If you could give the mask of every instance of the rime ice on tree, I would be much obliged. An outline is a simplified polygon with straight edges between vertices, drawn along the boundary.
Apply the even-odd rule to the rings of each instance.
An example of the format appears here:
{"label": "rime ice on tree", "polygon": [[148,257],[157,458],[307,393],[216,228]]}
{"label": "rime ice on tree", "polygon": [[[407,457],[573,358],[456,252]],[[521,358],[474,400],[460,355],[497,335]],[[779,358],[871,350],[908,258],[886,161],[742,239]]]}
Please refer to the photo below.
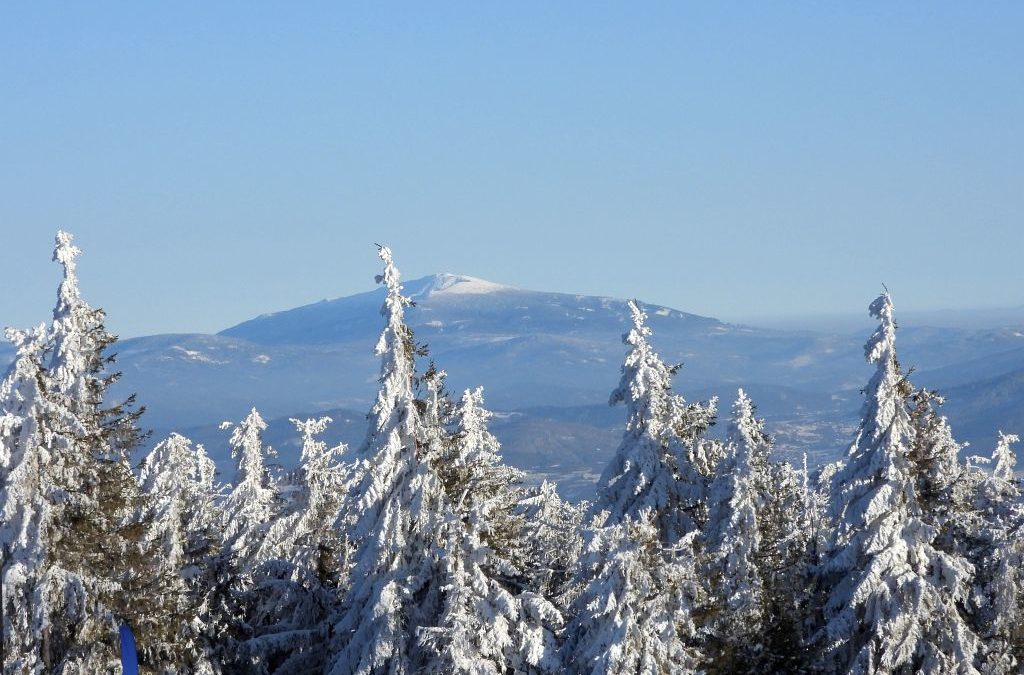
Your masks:
{"label": "rime ice on tree", "polygon": [[584,553],[581,565],[582,576],[588,580],[572,607],[573,618],[567,627],[562,659],[568,672],[580,675],[625,675],[635,673],[694,673],[699,671],[699,655],[688,647],[684,638],[693,638],[694,627],[688,599],[694,595],[692,534],[685,537],[675,551],[666,551],[650,518],[645,513],[639,521],[627,519],[620,523],[595,530]]}
{"label": "rime ice on tree", "polygon": [[214,466],[201,445],[194,446],[190,440],[178,434],[172,434],[153,448],[141,464],[139,480],[147,500],[145,511],[148,528],[147,537],[158,555],[154,561],[159,570],[167,600],[161,618],[169,637],[161,649],[163,666],[201,675],[214,675],[221,672],[218,639],[222,637],[225,620],[217,599],[219,579],[217,573],[223,551],[220,511],[216,507],[217,489],[214,483]]}
{"label": "rime ice on tree", "polygon": [[404,310],[411,302],[403,295],[390,249],[381,246],[379,252],[385,271],[378,279],[388,291],[381,310],[386,323],[375,350],[381,361],[381,387],[369,417],[369,431],[361,451],[358,483],[354,485],[348,507],[354,515],[351,533],[358,546],[353,562],[352,578],[362,581],[351,586],[334,629],[333,653],[328,670],[332,675],[414,672],[425,656],[416,636],[419,627],[434,625],[440,606],[441,585],[434,550],[440,540],[444,517],[441,485],[427,464],[413,388],[414,368],[414,347],[411,333],[404,320]]}
{"label": "rime ice on tree", "polygon": [[17,356],[0,387],[0,520],[0,547],[2,580],[4,673],[30,672],[42,667],[38,607],[36,602],[37,578],[46,565],[47,529],[52,513],[44,496],[48,486],[44,471],[50,460],[50,454],[44,443],[37,421],[46,407],[39,386],[41,375],[40,359],[44,330],[41,325],[37,330],[25,333],[9,330],[7,336],[17,347]]}
{"label": "rime ice on tree", "polygon": [[828,664],[836,670],[863,673],[917,672],[932,673],[973,673],[978,640],[956,609],[964,600],[973,570],[967,561],[934,549],[935,528],[922,521],[916,491],[916,470],[909,458],[912,430],[907,403],[910,389],[897,364],[895,346],[896,328],[890,296],[886,292],[870,305],[871,315],[879,319],[879,326],[865,347],[866,360],[878,366],[866,389],[861,426],[842,469],[835,477],[833,516],[837,524],[834,541],[823,570],[832,589],[825,607]]}
{"label": "rime ice on tree", "polygon": [[141,437],[135,424],[140,413],[130,411],[133,397],[119,405],[105,404],[104,393],[118,375],[107,372],[106,349],[117,339],[105,330],[103,311],[90,308],[82,299],[77,285],[76,258],[80,253],[69,234],[58,231],[53,257],[64,271],[50,328],[29,334],[12,334],[19,349],[17,361],[2,388],[2,472],[3,550],[5,673],[19,673],[37,669],[55,672],[99,672],[116,658],[115,615],[131,620],[142,635],[153,636],[158,630],[150,615],[157,597],[143,594],[128,606],[121,591],[127,584],[148,585],[152,571],[142,562],[148,558],[133,521],[141,498],[128,459]]}
{"label": "rime ice on tree", "polygon": [[706,497],[704,482],[693,462],[693,452],[696,438],[713,419],[714,409],[686,405],[682,399],[671,391],[672,369],[666,366],[647,341],[651,333],[646,324],[646,316],[634,300],[629,303],[633,326],[623,337],[623,342],[630,348],[623,365],[621,381],[610,397],[610,404],[625,403],[627,410],[626,432],[616,454],[599,481],[599,495],[593,509],[607,511],[609,524],[617,524],[628,518],[636,521],[643,512],[651,515],[664,541],[671,544],[698,527],[693,518]]}
{"label": "rime ice on tree", "polygon": [[[229,548],[237,558],[243,572],[251,575],[267,557],[261,552],[266,544],[265,535],[274,514],[275,486],[265,467],[264,454],[273,455],[273,450],[263,446],[262,435],[267,425],[254,407],[243,421],[232,430],[230,441],[232,456],[238,460],[236,478],[223,506],[225,517],[225,540]],[[224,423],[221,428],[227,428],[230,424]]]}
{"label": "rime ice on tree", "polygon": [[766,507],[764,489],[769,483],[767,474],[769,445],[761,422],[754,417],[752,403],[741,388],[734,406],[727,453],[719,467],[718,476],[711,488],[709,521],[706,528],[710,575],[715,596],[720,603],[716,618],[716,639],[728,639],[724,634],[741,634],[748,643],[757,638],[762,618],[765,590],[759,563],[762,545],[758,514]]}
{"label": "rime ice on tree", "polygon": [[[483,405],[482,388],[465,391],[452,416],[453,432],[434,463],[451,503],[445,525],[446,541],[440,565],[444,576],[444,601],[437,628],[424,629],[424,639],[436,656],[427,663],[428,672],[491,673],[497,675],[509,671],[525,673],[557,673],[559,666],[555,632],[564,621],[559,611],[539,590],[520,580],[525,574],[524,523],[517,509],[518,488],[522,473],[501,463],[499,443],[486,427],[491,414]],[[437,401],[440,377],[430,381],[430,401],[423,419],[430,425],[439,422]]]}

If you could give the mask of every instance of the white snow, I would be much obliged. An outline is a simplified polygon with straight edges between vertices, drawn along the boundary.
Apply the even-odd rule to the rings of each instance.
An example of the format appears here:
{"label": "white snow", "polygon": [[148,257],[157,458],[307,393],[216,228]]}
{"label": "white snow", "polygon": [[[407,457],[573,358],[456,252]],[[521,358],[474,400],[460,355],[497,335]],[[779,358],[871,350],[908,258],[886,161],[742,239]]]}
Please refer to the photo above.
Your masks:
{"label": "white snow", "polygon": [[177,352],[186,359],[197,362],[218,365],[226,363],[225,361],[215,359],[199,351],[187,349],[181,346],[173,346],[171,349]]}
{"label": "white snow", "polygon": [[508,290],[512,290],[512,287],[469,276],[446,273],[441,273],[436,276],[434,281],[427,290],[427,294],[431,295],[440,294],[455,295],[484,294]]}

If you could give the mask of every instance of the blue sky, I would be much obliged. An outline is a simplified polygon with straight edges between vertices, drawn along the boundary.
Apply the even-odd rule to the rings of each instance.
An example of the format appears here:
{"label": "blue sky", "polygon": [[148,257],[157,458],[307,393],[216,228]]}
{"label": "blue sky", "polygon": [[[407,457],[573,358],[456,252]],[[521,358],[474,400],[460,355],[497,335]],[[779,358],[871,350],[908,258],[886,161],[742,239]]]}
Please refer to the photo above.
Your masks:
{"label": "blue sky", "polygon": [[885,281],[902,309],[1024,305],[1024,39],[1024,4],[1016,3],[551,3],[103,3],[7,3],[0,12],[0,236],[5,255],[0,324],[26,325],[48,317],[59,273],[48,254],[57,227],[73,231],[86,254],[81,263],[84,291],[122,335],[216,330],[257,314],[368,289],[377,268],[372,242],[389,242],[407,278],[450,270],[530,288],[630,297],[733,320],[783,314],[862,312]]}

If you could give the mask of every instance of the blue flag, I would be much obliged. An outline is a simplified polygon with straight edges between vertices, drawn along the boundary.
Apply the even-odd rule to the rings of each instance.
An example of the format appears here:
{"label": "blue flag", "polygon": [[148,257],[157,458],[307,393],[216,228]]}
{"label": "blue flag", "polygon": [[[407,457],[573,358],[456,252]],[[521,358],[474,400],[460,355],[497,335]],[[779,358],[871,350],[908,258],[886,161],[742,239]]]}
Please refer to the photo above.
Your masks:
{"label": "blue flag", "polygon": [[121,624],[119,632],[120,636],[121,654],[122,669],[123,675],[139,675],[138,662],[135,639],[130,627],[126,624]]}

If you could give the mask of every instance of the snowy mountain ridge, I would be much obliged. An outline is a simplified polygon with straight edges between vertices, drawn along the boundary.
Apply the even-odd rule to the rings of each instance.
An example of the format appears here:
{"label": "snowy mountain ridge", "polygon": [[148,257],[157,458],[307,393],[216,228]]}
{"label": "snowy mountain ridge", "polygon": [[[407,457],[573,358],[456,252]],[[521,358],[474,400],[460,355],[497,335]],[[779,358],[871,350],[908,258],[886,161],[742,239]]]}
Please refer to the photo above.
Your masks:
{"label": "snowy mountain ridge", "polygon": [[[587,497],[587,485],[612,450],[624,424],[623,411],[607,408],[608,395],[617,379],[625,350],[621,340],[629,315],[625,299],[526,290],[461,274],[441,273],[403,282],[404,291],[417,303],[406,314],[418,342],[428,344],[431,358],[449,373],[449,387],[456,393],[482,384],[490,408],[521,414],[496,420],[496,430],[510,460],[536,476],[563,478],[573,497]],[[193,432],[227,468],[224,435],[215,429],[222,419],[239,419],[255,405],[284,439],[292,433],[288,417],[334,410],[369,410],[379,370],[372,353],[380,328],[381,289],[261,315],[214,334],[159,335],[121,340],[117,345],[117,367],[125,372],[116,393],[136,392],[147,408],[145,424],[161,436],[172,430]],[[732,399],[740,386],[750,393],[783,452],[810,452],[814,462],[841,455],[849,443],[867,371],[861,355],[864,332],[830,334],[736,325],[658,305],[646,305],[654,346],[667,362],[684,364],[675,379],[677,390],[691,400]],[[915,382],[949,394],[946,410],[958,435],[982,453],[994,442],[995,429],[1020,430],[1024,424],[1024,382],[1011,375],[1024,368],[1024,339],[1021,325],[990,329],[910,327],[899,330],[904,360],[916,368]],[[998,390],[972,384],[1002,377]],[[281,462],[288,465],[297,458],[297,448],[284,453]],[[358,438],[363,430],[337,431],[348,440]],[[980,405],[997,390],[999,406]]]}
{"label": "snowy mountain ridge", "polygon": [[499,292],[507,290],[518,290],[511,287],[474,277],[449,273],[440,273],[433,276],[433,283],[423,291],[419,295],[431,295],[437,293],[462,294],[478,294]]}
{"label": "snowy mountain ridge", "polygon": [[[418,305],[409,315],[413,327],[424,327],[475,330],[500,333],[510,328],[517,333],[533,325],[540,331],[558,330],[568,333],[578,332],[577,322],[612,321],[620,327],[626,312],[626,301],[617,298],[527,290],[461,274],[439,273],[403,282],[403,292]],[[357,332],[362,333],[375,324],[383,294],[377,290],[317,302],[290,309],[269,313],[227,328],[217,334],[263,343],[305,344],[343,339]],[[702,317],[663,306],[649,306],[650,313],[660,318],[688,319],[700,322],[720,332],[739,329],[707,317]],[[466,308],[466,315],[451,319],[446,315]]]}

